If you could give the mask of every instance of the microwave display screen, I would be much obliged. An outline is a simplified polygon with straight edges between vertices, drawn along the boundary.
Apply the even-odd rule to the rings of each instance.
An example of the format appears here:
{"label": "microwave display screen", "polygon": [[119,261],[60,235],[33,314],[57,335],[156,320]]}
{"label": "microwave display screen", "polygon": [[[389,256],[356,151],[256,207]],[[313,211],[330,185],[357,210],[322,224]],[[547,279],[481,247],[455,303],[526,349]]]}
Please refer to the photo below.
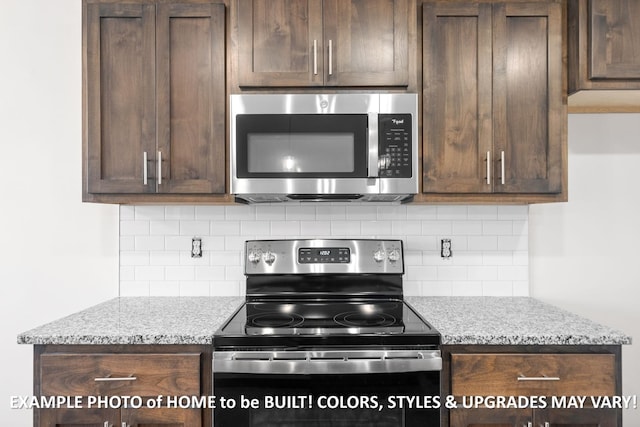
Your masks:
{"label": "microwave display screen", "polygon": [[350,173],[354,171],[355,138],[353,133],[332,133],[311,132],[307,133],[251,133],[247,135],[248,163],[248,173],[298,173],[333,172]]}

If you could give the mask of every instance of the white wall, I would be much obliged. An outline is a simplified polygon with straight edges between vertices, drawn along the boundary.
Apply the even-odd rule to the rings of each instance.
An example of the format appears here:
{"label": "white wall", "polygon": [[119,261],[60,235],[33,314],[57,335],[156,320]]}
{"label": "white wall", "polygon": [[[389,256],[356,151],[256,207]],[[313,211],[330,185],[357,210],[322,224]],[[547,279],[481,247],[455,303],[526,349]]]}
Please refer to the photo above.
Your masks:
{"label": "white wall", "polygon": [[[569,115],[569,203],[531,206],[529,219],[530,231],[530,283],[532,296],[624,331],[634,338],[635,344],[623,347],[623,393],[627,395],[640,395],[640,322],[640,114],[609,114],[605,115]],[[624,412],[624,426],[640,426],[640,409]]]}
{"label": "white wall", "polygon": [[32,346],[16,344],[16,334],[115,296],[118,290],[118,207],[81,204],[81,0],[3,0],[0,16],[0,323],[2,370],[0,385],[0,419],[5,426],[32,426],[31,411],[9,409],[9,395],[32,395]]}

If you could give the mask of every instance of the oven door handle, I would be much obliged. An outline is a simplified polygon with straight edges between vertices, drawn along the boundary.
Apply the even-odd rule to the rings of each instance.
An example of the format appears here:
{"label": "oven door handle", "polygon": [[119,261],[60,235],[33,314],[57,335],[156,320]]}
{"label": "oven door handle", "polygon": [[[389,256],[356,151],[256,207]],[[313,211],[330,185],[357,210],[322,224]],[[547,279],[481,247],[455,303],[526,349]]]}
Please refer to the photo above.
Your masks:
{"label": "oven door handle", "polygon": [[319,356],[310,354],[303,358],[287,357],[286,353],[277,355],[273,354],[257,355],[252,356],[233,353],[214,353],[214,373],[270,374],[324,375],[331,374],[341,374],[404,373],[430,371],[439,371],[443,368],[440,352],[436,351],[418,352],[412,355],[403,354],[391,354],[387,352],[378,356],[352,354],[348,355],[330,354]]}

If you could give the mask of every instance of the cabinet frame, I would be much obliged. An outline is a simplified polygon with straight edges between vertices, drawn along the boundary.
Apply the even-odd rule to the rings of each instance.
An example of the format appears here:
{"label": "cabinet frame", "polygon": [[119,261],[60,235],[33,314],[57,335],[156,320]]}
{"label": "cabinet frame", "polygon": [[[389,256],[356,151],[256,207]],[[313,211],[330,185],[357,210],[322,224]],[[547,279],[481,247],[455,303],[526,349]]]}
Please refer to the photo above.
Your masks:
{"label": "cabinet frame", "polygon": [[[441,345],[443,364],[441,380],[441,396],[451,395],[451,378],[452,372],[451,355],[465,353],[494,354],[494,353],[513,354],[527,353],[532,354],[613,354],[615,361],[615,395],[622,395],[622,384],[621,345],[471,345],[467,344],[461,345]],[[532,422],[534,415],[543,416],[547,414],[551,420],[567,418],[565,414],[560,410],[547,411],[539,410],[533,411],[529,410]],[[616,418],[615,427],[622,427],[622,410],[615,410],[601,409],[602,418]],[[441,427],[450,427],[450,411],[442,406],[441,411]],[[610,427],[607,423],[602,427]],[[595,410],[587,408],[588,412]]]}

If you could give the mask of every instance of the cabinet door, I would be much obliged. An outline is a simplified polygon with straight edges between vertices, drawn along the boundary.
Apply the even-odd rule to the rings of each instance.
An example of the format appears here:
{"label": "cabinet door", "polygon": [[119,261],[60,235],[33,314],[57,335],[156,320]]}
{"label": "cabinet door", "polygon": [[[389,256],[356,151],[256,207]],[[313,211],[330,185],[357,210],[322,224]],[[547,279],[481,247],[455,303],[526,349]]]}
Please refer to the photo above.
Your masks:
{"label": "cabinet door", "polygon": [[74,409],[63,408],[59,409],[43,409],[39,411],[39,427],[96,427],[115,426],[119,425],[120,411],[116,409]]}
{"label": "cabinet door", "polygon": [[492,74],[491,23],[491,5],[474,3],[450,4],[440,2],[423,4],[423,191],[433,193],[474,193],[491,192],[491,172],[487,173],[487,157],[492,150],[491,83]]}
{"label": "cabinet door", "polygon": [[158,4],[157,25],[157,72],[158,144],[156,156],[156,167],[162,178],[158,180],[158,192],[169,193],[225,193],[225,19],[224,4]]}
{"label": "cabinet door", "polygon": [[408,37],[409,17],[409,0],[324,0],[323,10],[325,61],[325,86],[408,86]]}
{"label": "cabinet door", "polygon": [[[92,4],[86,4],[85,30],[86,58],[84,82],[86,89],[83,102],[86,110],[84,135],[87,153],[87,188],[89,193],[142,193],[155,191],[155,182],[152,168],[146,167],[153,164],[155,142],[155,6],[147,4]],[[149,164],[144,163],[145,151]],[[145,170],[149,171],[145,180],[144,175]]]}
{"label": "cabinet door", "polygon": [[494,150],[493,157],[495,180],[494,191],[509,193],[559,193],[562,189],[562,152],[564,129],[566,125],[566,109],[563,105],[562,24],[562,11],[560,3],[510,3],[494,5],[493,29],[493,97]]}
{"label": "cabinet door", "polygon": [[546,427],[619,427],[618,417],[619,411],[614,409],[604,409],[583,408],[579,409],[557,409],[535,410],[535,421],[534,425],[543,425]]}
{"label": "cabinet door", "polygon": [[590,61],[590,78],[599,79],[640,79],[640,3],[636,0],[590,0],[590,27],[589,40],[591,56]]}
{"label": "cabinet door", "polygon": [[122,409],[122,425],[128,427],[160,427],[164,426],[171,427],[201,427],[202,423],[201,410],[188,408],[187,409],[175,408],[141,408],[137,409]]}
{"label": "cabinet door", "polygon": [[518,427],[527,426],[532,420],[532,412],[528,409],[487,409],[482,408],[478,409],[454,409],[450,411],[450,427]]}
{"label": "cabinet door", "polygon": [[240,86],[317,86],[323,84],[322,63],[323,42],[322,37],[322,0],[237,0],[236,6],[237,16],[237,27],[238,77]]}

